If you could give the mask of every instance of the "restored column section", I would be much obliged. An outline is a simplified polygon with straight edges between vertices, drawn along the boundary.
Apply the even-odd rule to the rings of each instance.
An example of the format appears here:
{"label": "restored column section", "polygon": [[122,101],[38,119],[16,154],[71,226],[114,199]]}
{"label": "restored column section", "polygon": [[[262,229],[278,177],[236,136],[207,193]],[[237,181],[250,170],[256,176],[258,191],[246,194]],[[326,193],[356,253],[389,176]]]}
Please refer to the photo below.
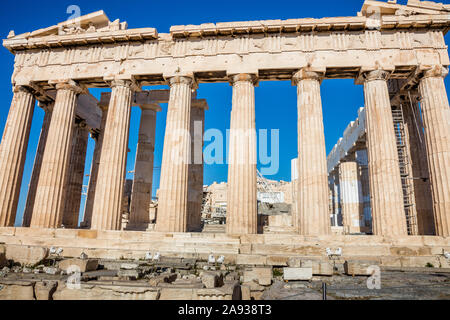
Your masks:
{"label": "restored column section", "polygon": [[338,171],[334,168],[329,174],[328,180],[329,180],[330,203],[331,221],[331,225],[336,227],[339,226],[338,216],[340,211],[339,206],[340,199],[339,198],[339,178],[337,173],[335,172]]}
{"label": "restored column section", "polygon": [[73,229],[78,227],[79,215],[82,189],[83,185],[85,164],[89,132],[84,121],[76,121],[74,129],[72,147],[66,189],[66,196],[63,220],[64,227]]}
{"label": "restored column section", "polygon": [[256,138],[255,106],[254,87],[256,80],[256,76],[249,74],[238,74],[231,77],[231,83],[233,86],[233,95],[230,127],[229,160],[228,170],[227,221],[226,229],[228,234],[255,234],[258,232],[257,209],[257,162],[256,153],[257,149]]}
{"label": "restored column section", "polygon": [[92,218],[91,229],[98,230],[120,230],[121,226],[122,206],[126,173],[126,164],[128,147],[129,129],[131,109],[132,93],[132,81],[128,80],[117,80],[112,82],[112,91],[111,98],[108,110],[103,140],[97,179]]}
{"label": "restored column section", "polygon": [[406,220],[403,204],[403,195],[401,183],[397,149],[390,103],[387,84],[388,72],[381,70],[376,70],[365,74],[365,81],[364,86],[366,110],[367,147],[368,152],[370,181],[371,203],[373,222],[373,233],[377,235],[400,236],[407,235]]}
{"label": "restored column section", "polygon": [[448,69],[438,66],[424,73],[424,78],[420,81],[419,88],[422,98],[421,102],[423,121],[425,132],[425,138],[432,193],[436,235],[446,237],[450,236],[450,112],[447,94],[444,83],[444,78],[448,73]]}
{"label": "restored column section", "polygon": [[95,145],[91,168],[88,188],[88,192],[85,206],[83,222],[80,224],[84,228],[90,228],[92,220],[92,212],[94,204],[96,188],[98,176],[102,146],[106,123],[107,114],[108,110],[108,106],[99,105],[102,111],[102,117],[99,132],[92,134],[92,137],[95,141]]}
{"label": "restored column section", "polygon": [[33,94],[26,87],[16,86],[13,90],[14,94],[4,131],[0,147],[0,227],[14,226],[19,198],[24,166],[35,102]]}
{"label": "restored column section", "polygon": [[294,75],[293,82],[297,85],[298,99],[298,129],[299,163],[299,187],[298,191],[299,211],[298,216],[299,220],[298,224],[300,234],[305,235],[325,235],[330,233],[330,222],[328,210],[328,190],[326,153],[322,109],[322,105],[320,91],[320,76],[318,73],[302,69]]}
{"label": "restored column section", "polygon": [[364,227],[361,231],[368,233],[372,233],[372,218],[371,214],[370,191],[369,173],[368,164],[368,159],[367,150],[360,150],[356,152],[356,160],[358,164],[359,170],[359,179],[361,187],[362,200],[363,204]]}
{"label": "restored column section", "polygon": [[191,138],[191,164],[189,165],[188,190],[188,231],[193,232],[197,232],[201,231],[201,218],[202,212],[203,190],[203,141],[204,125],[205,107],[206,103],[200,103],[201,100],[192,102],[190,130]]}
{"label": "restored column section", "polygon": [[149,216],[150,204],[152,196],[153,166],[155,143],[156,114],[160,109],[159,105],[150,105],[148,106],[141,106],[142,111],[140,124],[138,144],[137,144],[135,168],[134,179],[132,189],[131,201],[130,218],[127,229],[134,230],[146,230],[150,221]]}
{"label": "restored column section", "polygon": [[340,162],[339,169],[339,177],[341,192],[340,194],[341,198],[341,204],[344,230],[346,234],[361,233],[361,223],[363,221],[363,208],[361,186],[360,187],[358,165],[356,161]]}
{"label": "restored column section", "polygon": [[187,232],[188,201],[188,172],[189,168],[191,147],[190,132],[190,122],[192,90],[194,85],[194,79],[190,77],[180,76],[176,76],[169,79],[170,89],[170,95],[166,125],[159,194],[158,211],[156,225],[156,230],[160,232]]}
{"label": "restored column section", "polygon": [[62,222],[66,195],[65,188],[67,182],[70,156],[72,145],[73,129],[75,117],[75,111],[78,94],[83,91],[74,81],[60,82],[56,86],[57,94],[45,148],[40,173],[31,223],[31,227],[48,228],[60,228]]}
{"label": "restored column section", "polygon": [[53,108],[53,103],[46,104],[40,103],[40,106],[45,110],[45,114],[42,126],[38,145],[35,157],[32,174],[30,182],[27,196],[27,200],[24,212],[22,223],[22,227],[30,227],[32,215],[36,194],[37,187],[42,164],[42,161],[49,129]]}

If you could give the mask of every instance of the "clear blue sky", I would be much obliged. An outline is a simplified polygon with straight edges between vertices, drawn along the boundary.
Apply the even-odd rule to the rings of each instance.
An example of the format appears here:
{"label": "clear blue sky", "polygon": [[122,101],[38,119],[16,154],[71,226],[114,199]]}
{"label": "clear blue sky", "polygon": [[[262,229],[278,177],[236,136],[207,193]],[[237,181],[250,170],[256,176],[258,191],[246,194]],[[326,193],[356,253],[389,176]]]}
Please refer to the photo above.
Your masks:
{"label": "clear blue sky", "polygon": [[[93,1],[75,0],[44,0],[36,1],[23,0],[19,1],[2,1],[0,13],[0,28],[1,36],[4,40],[12,28],[18,34],[50,26],[66,20],[68,16],[66,10],[69,5],[79,5],[82,15],[103,9],[111,20],[119,19],[128,22],[129,28],[154,27],[161,33],[168,33],[171,25],[199,24],[210,22],[218,22],[275,19],[283,19],[311,17],[316,18],[336,16],[355,16],[362,6],[363,0],[280,1],[238,1],[234,0],[222,1],[177,1],[97,0]],[[280,129],[280,169],[278,174],[267,178],[290,181],[291,160],[297,156],[297,122],[296,89],[287,81],[281,82],[262,82],[256,89],[256,121],[257,129]],[[325,80],[321,86],[327,153],[331,150],[349,123],[356,118],[358,108],[364,106],[363,87],[354,85],[353,80]],[[206,128],[216,128],[224,132],[229,126],[232,90],[228,83],[221,84],[200,84],[198,97],[207,99],[210,107],[206,114]],[[0,99],[3,103],[0,113],[0,131],[3,131],[12,97],[11,86],[11,77],[13,70],[13,55],[1,47],[0,52]],[[34,116],[23,181],[20,202],[16,222],[21,221],[36,148],[43,119],[43,111],[36,107]],[[138,108],[133,108],[131,121],[128,164],[127,171],[133,171],[140,112]],[[161,161],[167,105],[163,105],[163,111],[158,114],[156,138],[155,167],[160,167]],[[227,165],[222,165],[205,166],[204,184],[227,181]],[[86,173],[89,173],[94,143],[89,142]],[[154,170],[154,193],[159,183],[159,169]],[[101,90],[91,90],[94,95],[99,96]],[[85,186],[89,182],[86,177]],[[447,44],[450,38],[446,36]],[[130,173],[127,178],[133,178]],[[446,80],[447,87],[450,80]],[[450,0],[444,0],[448,4]]]}

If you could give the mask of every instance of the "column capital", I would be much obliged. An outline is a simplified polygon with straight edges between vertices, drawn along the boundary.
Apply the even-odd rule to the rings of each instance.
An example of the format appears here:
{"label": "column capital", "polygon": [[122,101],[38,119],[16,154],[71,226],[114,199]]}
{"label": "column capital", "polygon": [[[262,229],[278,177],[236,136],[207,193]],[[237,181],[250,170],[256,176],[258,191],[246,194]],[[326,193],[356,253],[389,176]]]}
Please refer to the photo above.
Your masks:
{"label": "column capital", "polygon": [[158,112],[162,111],[162,110],[161,106],[157,103],[153,103],[149,104],[141,104],[137,105],[142,109],[140,110],[144,111],[148,110]]}
{"label": "column capital", "polygon": [[110,83],[111,88],[118,87],[124,87],[129,88],[133,91],[137,92],[141,91],[141,88],[139,84],[133,79],[112,79]]}
{"label": "column capital", "polygon": [[365,82],[373,81],[378,80],[382,80],[386,81],[388,80],[391,73],[391,72],[381,69],[376,69],[378,70],[373,70],[364,72],[362,75]]}
{"label": "column capital", "polygon": [[307,67],[305,68],[301,68],[299,71],[295,72],[292,78],[292,85],[296,86],[300,80],[316,80],[320,82],[321,82],[325,74],[325,70],[314,69]]}
{"label": "column capital", "polygon": [[176,84],[186,84],[192,87],[192,89],[196,89],[199,87],[198,86],[194,77],[195,76],[187,75],[175,75],[177,76],[172,76],[167,78],[167,81],[170,87],[171,87]]}
{"label": "column capital", "polygon": [[425,70],[423,76],[423,78],[427,78],[434,77],[438,78],[440,77],[444,78],[448,75],[449,69],[448,67],[445,67],[441,65],[436,65],[429,69]]}
{"label": "column capital", "polygon": [[55,85],[56,90],[69,90],[73,91],[77,94],[85,93],[87,90],[85,87],[80,85],[74,81],[70,79],[66,79],[64,80],[53,80],[49,81],[49,84]]}
{"label": "column capital", "polygon": [[14,85],[12,90],[13,92],[14,93],[23,92],[27,93],[32,94],[32,92],[28,86],[20,85]]}
{"label": "column capital", "polygon": [[258,82],[258,75],[256,74],[245,73],[242,73],[238,74],[230,75],[229,78],[230,84],[233,85],[238,82],[251,82],[256,86]]}

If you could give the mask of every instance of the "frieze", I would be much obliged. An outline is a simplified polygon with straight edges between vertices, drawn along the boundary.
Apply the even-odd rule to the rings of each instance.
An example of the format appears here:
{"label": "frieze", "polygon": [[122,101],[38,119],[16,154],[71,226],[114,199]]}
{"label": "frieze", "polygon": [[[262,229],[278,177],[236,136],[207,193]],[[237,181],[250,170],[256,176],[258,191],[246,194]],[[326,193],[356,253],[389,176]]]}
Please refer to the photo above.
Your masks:
{"label": "frieze", "polygon": [[180,58],[188,56],[210,56],[228,54],[236,54],[245,55],[253,53],[267,53],[329,51],[363,50],[398,49],[403,50],[420,49],[446,49],[442,31],[415,32],[401,31],[384,33],[376,30],[363,32],[330,32],[283,35],[278,34],[270,35],[260,35],[218,38],[211,37],[204,39],[195,39],[191,40],[166,38],[158,41],[154,40],[143,42],[129,42],[114,44],[83,46],[65,48],[37,49],[18,52],[15,62],[16,66],[26,66],[65,65],[77,63],[94,63],[106,61],[120,61],[138,59],[151,59],[167,57]]}

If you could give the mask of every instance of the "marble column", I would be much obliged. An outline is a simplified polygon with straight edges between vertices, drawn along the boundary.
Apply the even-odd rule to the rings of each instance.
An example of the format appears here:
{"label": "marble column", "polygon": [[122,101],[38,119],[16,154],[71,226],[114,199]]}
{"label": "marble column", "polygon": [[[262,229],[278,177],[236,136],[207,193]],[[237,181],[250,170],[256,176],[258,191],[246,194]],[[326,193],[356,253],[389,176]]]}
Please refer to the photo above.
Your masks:
{"label": "marble column", "polygon": [[66,197],[63,218],[63,224],[65,228],[74,229],[78,227],[80,206],[81,204],[81,197],[83,185],[85,164],[88,141],[89,136],[89,132],[84,121],[76,121],[72,141],[72,148],[70,158],[69,169],[66,188]]}
{"label": "marble column", "polygon": [[194,83],[194,79],[190,77],[180,76],[176,76],[169,79],[170,91],[170,95],[166,125],[160,183],[157,220],[156,223],[156,230],[160,232],[187,232],[188,198],[188,176],[191,148],[190,129],[191,100]]}
{"label": "marble column", "polygon": [[33,94],[25,87],[17,86],[13,88],[14,94],[5,127],[0,147],[0,227],[14,226],[20,193],[22,179],[29,137],[35,102]]}
{"label": "marble column", "polygon": [[424,78],[420,81],[419,88],[421,96],[421,103],[427,155],[431,184],[433,204],[436,236],[450,236],[450,113],[449,104],[444,82],[444,77],[448,74],[448,69],[438,66],[424,73]]}
{"label": "marble column", "polygon": [[330,175],[328,178],[328,183],[329,201],[329,205],[330,221],[330,225],[333,226],[334,226],[334,217],[335,219],[334,210],[334,182],[332,177]]}
{"label": "marble column", "polygon": [[318,73],[305,70],[301,70],[293,76],[293,82],[297,85],[298,99],[298,136],[299,158],[299,177],[298,181],[299,185],[298,194],[299,207],[298,218],[299,233],[302,235],[325,235],[330,233],[330,221],[328,211],[328,203],[327,170],[326,153],[320,87],[320,76]]}
{"label": "marble column", "polygon": [[67,181],[72,144],[73,130],[77,100],[77,96],[83,91],[74,81],[69,81],[56,84],[57,93],[43,156],[34,206],[31,223],[31,227],[42,228],[57,228],[61,227],[66,196],[65,189]]}
{"label": "marble column", "polygon": [[356,161],[358,162],[359,172],[359,179],[361,187],[361,191],[363,204],[364,228],[362,231],[368,233],[372,233],[372,220],[371,211],[370,188],[369,175],[367,150],[360,150],[356,152]]}
{"label": "marble column", "polygon": [[407,236],[406,219],[403,203],[403,194],[401,182],[398,155],[390,102],[387,84],[388,72],[381,70],[376,70],[364,74],[365,78],[364,88],[366,109],[367,148],[368,152],[372,216],[373,218],[373,232],[375,235],[392,236]]}
{"label": "marble column", "polygon": [[228,234],[256,234],[258,230],[257,199],[257,162],[256,153],[257,149],[256,138],[255,103],[254,87],[256,80],[256,76],[249,74],[240,74],[232,76],[231,81],[233,88],[232,106],[230,128],[229,155],[228,175],[227,214],[226,230]]}
{"label": "marble column", "polygon": [[36,194],[37,187],[42,164],[42,161],[49,129],[52,115],[53,107],[53,103],[44,104],[40,103],[45,112],[45,114],[42,126],[38,145],[35,157],[32,174],[28,190],[26,206],[24,212],[22,226],[25,227],[30,227],[32,215]]}
{"label": "marble column", "polygon": [[361,225],[363,221],[363,207],[361,187],[359,180],[359,172],[358,163],[355,161],[340,162],[339,169],[339,179],[341,191],[341,204],[344,230],[347,234],[361,233]]}
{"label": "marble column", "polygon": [[340,204],[339,180],[339,175],[337,171],[339,170],[335,169],[332,169],[334,170],[329,173],[330,181],[330,187],[332,195],[331,203],[333,216],[334,226],[339,226],[339,219],[341,215]]}
{"label": "marble column", "polygon": [[137,145],[134,178],[132,187],[130,217],[127,229],[132,230],[147,230],[150,220],[149,212],[152,195],[153,169],[155,144],[155,136],[157,111],[161,111],[159,105],[151,105],[147,106],[141,106],[141,116],[138,143]]}
{"label": "marble column", "polygon": [[[403,110],[406,127],[404,132],[408,134],[410,163],[413,180],[412,180],[414,192],[415,208],[417,216],[417,229],[419,235],[431,235],[435,234],[434,227],[433,202],[432,201],[431,186],[429,178],[429,174],[422,118],[419,111],[419,107],[415,98],[411,98],[413,101],[407,101],[403,103]],[[418,96],[415,93],[412,97]]]}
{"label": "marble column", "polygon": [[126,173],[126,165],[128,149],[129,130],[131,109],[132,93],[133,81],[125,80],[112,81],[112,91],[111,98],[108,109],[103,139],[97,178],[94,202],[92,213],[91,229],[96,230],[121,230],[121,224],[124,192]]}
{"label": "marble column", "polygon": [[188,231],[193,232],[197,232],[201,231],[201,217],[202,213],[203,191],[203,140],[205,111],[204,106],[193,101],[191,111],[190,133],[192,138],[191,145],[191,164],[189,165],[188,190]]}
{"label": "marble column", "polygon": [[99,132],[92,134],[92,137],[95,141],[95,145],[90,174],[87,196],[85,205],[83,222],[80,225],[84,228],[90,228],[92,220],[92,212],[94,204],[96,188],[101,155],[102,145],[105,129],[108,109],[107,106],[103,106],[99,105],[102,111],[101,125],[100,126]]}

